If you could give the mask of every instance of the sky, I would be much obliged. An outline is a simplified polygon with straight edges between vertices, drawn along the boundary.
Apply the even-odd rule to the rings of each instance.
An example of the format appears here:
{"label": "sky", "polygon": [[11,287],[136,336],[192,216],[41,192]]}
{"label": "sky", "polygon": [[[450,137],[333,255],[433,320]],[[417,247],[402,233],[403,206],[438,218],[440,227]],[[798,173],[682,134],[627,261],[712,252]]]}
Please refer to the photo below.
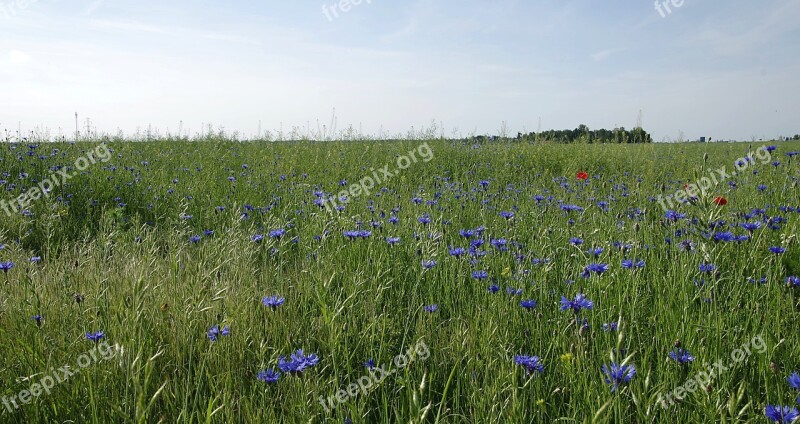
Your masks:
{"label": "sky", "polygon": [[76,111],[81,125],[112,134],[195,133],[208,125],[249,138],[267,131],[311,135],[352,130],[368,135],[389,137],[432,128],[445,137],[524,132],[550,129],[635,127],[641,112],[642,125],[658,142],[700,138],[748,140],[800,134],[800,0],[659,0],[659,10],[651,0],[602,2],[595,0],[368,0],[217,1],[87,0],[0,0],[0,130],[62,134],[74,133]]}

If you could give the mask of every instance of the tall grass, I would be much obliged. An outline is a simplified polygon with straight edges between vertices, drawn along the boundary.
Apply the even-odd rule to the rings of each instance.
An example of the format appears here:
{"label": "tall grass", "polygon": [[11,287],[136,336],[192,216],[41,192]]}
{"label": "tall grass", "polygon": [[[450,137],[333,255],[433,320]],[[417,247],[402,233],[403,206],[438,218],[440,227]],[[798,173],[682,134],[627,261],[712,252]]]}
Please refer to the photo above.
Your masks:
{"label": "tall grass", "polygon": [[[14,261],[15,267],[0,276],[0,393],[8,398],[28,388],[51,369],[69,365],[94,346],[83,334],[100,330],[118,349],[114,359],[97,362],[19,409],[0,409],[2,422],[345,422],[554,422],[751,422],[763,420],[763,406],[795,402],[784,378],[799,367],[797,288],[787,287],[786,278],[798,274],[797,213],[780,206],[799,207],[796,161],[783,154],[800,148],[799,143],[779,143],[773,157],[781,165],[757,164],[736,178],[736,189],[723,182],[697,203],[676,208],[688,216],[672,224],[653,197],[672,193],[714,167],[728,166],[747,153],[748,145],[543,145],[504,143],[476,145],[431,140],[434,160],[416,163],[366,196],[352,197],[343,211],[330,213],[314,204],[315,190],[333,194],[352,184],[418,146],[418,142],[280,143],[213,142],[111,143],[113,160],[95,165],[31,206],[32,215],[0,216],[0,261]],[[51,166],[71,164],[90,144],[43,143],[36,147],[0,145],[0,199],[9,200],[48,174]],[[431,354],[327,413],[320,402],[367,373],[363,361],[387,362],[423,340]],[[663,409],[656,400],[711,363],[723,359],[758,335],[766,341],[767,351],[753,354],[671,408]],[[257,380],[258,371],[277,368],[278,359],[299,349],[319,355],[320,363],[298,375],[283,374],[275,385]],[[710,223],[724,220],[734,234],[747,233],[736,225],[746,220],[765,223],[747,242],[714,242]],[[600,365],[626,360],[637,368],[637,376],[614,392],[604,383]],[[450,247],[470,247],[458,230],[484,226],[482,256],[451,257]],[[577,314],[559,309],[561,295],[571,299],[579,292],[594,301],[594,308]],[[546,372],[529,376],[513,359],[519,354],[540,356]],[[667,358],[677,341],[698,358],[683,368]],[[608,263],[610,271],[582,279],[581,271],[591,263]],[[214,325],[229,326],[230,334],[211,342],[206,333]],[[285,303],[274,310],[260,304],[265,295],[285,296]],[[367,239],[347,240],[343,230],[371,229]],[[644,269],[623,269],[622,259],[644,259]],[[719,273],[701,275],[700,263],[715,263]],[[563,212],[560,203],[580,205],[584,212]],[[519,306],[525,298],[538,301],[530,312]],[[507,251],[492,246],[491,239],[506,239]],[[788,248],[782,257],[769,252],[770,245]],[[683,239],[693,240],[693,252],[678,248]],[[710,200],[725,195],[729,204],[719,208]],[[777,215],[786,219],[776,230],[768,227]],[[618,331],[603,331],[603,324],[619,322]],[[574,178],[579,170],[592,176],[585,183]],[[597,259],[586,251],[593,247],[605,248]],[[281,238],[269,238],[270,230],[286,229]],[[485,269],[490,278],[478,280],[471,275]],[[424,259],[438,262],[430,270],[421,267]],[[754,207],[766,212],[745,219]],[[508,295],[507,288],[522,289],[522,295]],[[500,211],[514,211],[512,220],[500,216]],[[422,310],[433,303],[440,308],[434,313]],[[401,237],[391,246],[386,237]]]}

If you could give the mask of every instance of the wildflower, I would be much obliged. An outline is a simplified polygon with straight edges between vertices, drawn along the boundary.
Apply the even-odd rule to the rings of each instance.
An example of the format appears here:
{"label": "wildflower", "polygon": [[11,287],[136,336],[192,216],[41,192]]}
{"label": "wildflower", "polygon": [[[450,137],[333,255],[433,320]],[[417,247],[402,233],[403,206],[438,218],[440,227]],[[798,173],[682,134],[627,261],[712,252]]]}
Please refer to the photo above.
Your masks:
{"label": "wildflower", "polygon": [[438,306],[437,304],[433,304],[428,306],[423,306],[423,310],[426,312],[432,313],[438,311]]}
{"label": "wildflower", "polygon": [[694,361],[695,357],[688,351],[681,348],[677,348],[669,353],[669,357],[675,361],[679,364],[683,365]]}
{"label": "wildflower", "polygon": [[686,218],[686,214],[683,214],[672,210],[668,210],[665,215],[665,219],[669,221],[674,222],[678,220]]}
{"label": "wildflower", "polygon": [[800,417],[800,412],[798,412],[797,408],[787,406],[767,405],[765,409],[765,416],[769,419],[776,423],[792,423]]}
{"label": "wildflower", "polygon": [[583,240],[583,239],[572,237],[574,238],[570,238],[569,243],[576,246],[582,245],[584,241]]}
{"label": "wildflower", "polygon": [[477,270],[472,272],[472,278],[479,280],[485,279],[488,278],[488,272],[484,270]]}
{"label": "wildflower", "polygon": [[388,237],[387,236],[386,241],[389,245],[393,245],[398,243],[402,240],[401,239],[400,237]]}
{"label": "wildflower", "polygon": [[437,262],[434,260],[422,260],[422,266],[425,270],[429,270],[436,266]]}
{"label": "wildflower", "polygon": [[105,337],[104,332],[102,331],[98,331],[94,333],[89,332],[85,334],[86,339],[96,342]]}
{"label": "wildflower", "polygon": [[619,365],[613,362],[609,365],[602,365],[601,369],[605,376],[604,380],[606,384],[612,385],[611,391],[614,392],[622,384],[629,383],[636,374],[636,371],[634,365]]}
{"label": "wildflower", "polygon": [[778,246],[774,246],[776,247],[769,247],[769,249],[773,254],[778,255],[785,253],[786,249]]}
{"label": "wildflower", "polygon": [[277,372],[272,369],[268,369],[258,373],[257,378],[259,380],[268,383],[277,383],[282,373]]}
{"label": "wildflower", "polygon": [[604,249],[602,248],[592,248],[594,249],[589,249],[587,252],[587,254],[592,255],[595,257],[597,257],[601,255],[603,253]]}
{"label": "wildflower", "polygon": [[459,257],[465,254],[467,250],[461,247],[457,247],[455,248],[451,248],[449,252],[450,255],[455,257]]}
{"label": "wildflower", "polygon": [[11,269],[14,267],[15,263],[10,261],[6,261],[8,262],[0,262],[0,270],[1,270],[6,273]]}
{"label": "wildflower", "polygon": [[[800,375],[796,372],[793,373],[793,374],[788,377],[787,376],[787,381],[792,388],[798,390],[800,390]],[[800,404],[800,397],[798,397],[798,404]]]}
{"label": "wildflower", "polygon": [[597,273],[595,274],[601,275],[609,269],[609,265],[600,263],[594,263],[585,267],[582,275],[586,278],[588,278],[592,272]]}
{"label": "wildflower", "polygon": [[273,295],[271,296],[267,296],[262,299],[262,304],[275,310],[285,302],[285,298]]}
{"label": "wildflower", "polygon": [[589,177],[588,173],[584,172],[579,172],[576,174],[576,178],[583,181],[587,180]]}
{"label": "wildflower", "polygon": [[276,238],[280,239],[286,232],[286,230],[282,228],[278,229],[272,230],[269,233],[269,237],[272,238]]}
{"label": "wildflower", "polygon": [[254,234],[256,235],[252,236],[251,240],[256,243],[260,243],[263,239],[264,238],[262,234]]}
{"label": "wildflower", "polygon": [[298,373],[317,364],[319,360],[318,356],[314,354],[305,355],[302,349],[298,349],[296,352],[290,355],[290,359],[288,362],[284,356],[279,357],[278,366],[283,372]]}
{"label": "wildflower", "polygon": [[602,329],[607,332],[617,331],[618,327],[618,322],[609,322],[611,323],[606,323],[602,325]]}
{"label": "wildflower", "polygon": [[544,373],[544,367],[540,360],[539,356],[533,356],[517,355],[514,359],[515,363],[525,368],[528,374],[532,374],[534,371],[540,373]]}
{"label": "wildflower", "polygon": [[576,313],[579,313],[581,309],[586,309],[590,310],[593,309],[593,302],[585,297],[585,295],[579,292],[572,301],[562,295],[560,303],[561,303],[560,310],[565,311],[571,309]]}
{"label": "wildflower", "polygon": [[632,269],[641,268],[645,267],[645,261],[640,259],[634,260],[626,259],[622,261],[622,267],[628,269]]}
{"label": "wildflower", "polygon": [[489,293],[497,293],[500,289],[501,288],[497,285],[492,285],[487,288],[487,289]]}
{"label": "wildflower", "polygon": [[197,235],[193,235],[189,237],[189,241],[192,243],[198,243],[201,239],[201,237]]}
{"label": "wildflower", "polygon": [[531,310],[531,309],[535,308],[535,307],[537,303],[535,300],[523,300],[521,303],[520,301],[520,305],[527,310]]}
{"label": "wildflower", "polygon": [[719,206],[723,206],[727,205],[728,202],[726,198],[722,196],[716,196],[713,200],[714,203]]}
{"label": "wildflower", "polygon": [[36,321],[37,326],[41,326],[42,322],[42,316],[40,315],[36,315],[31,318],[35,321]]}
{"label": "wildflower", "polygon": [[500,214],[500,216],[508,220],[512,219],[515,215],[514,212],[508,211],[501,211]]}
{"label": "wildflower", "polygon": [[700,264],[699,267],[699,271],[705,273],[711,273],[715,271],[717,267],[713,264]]}
{"label": "wildflower", "polygon": [[366,368],[370,370],[375,369],[376,367],[375,361],[371,358],[361,364]]}

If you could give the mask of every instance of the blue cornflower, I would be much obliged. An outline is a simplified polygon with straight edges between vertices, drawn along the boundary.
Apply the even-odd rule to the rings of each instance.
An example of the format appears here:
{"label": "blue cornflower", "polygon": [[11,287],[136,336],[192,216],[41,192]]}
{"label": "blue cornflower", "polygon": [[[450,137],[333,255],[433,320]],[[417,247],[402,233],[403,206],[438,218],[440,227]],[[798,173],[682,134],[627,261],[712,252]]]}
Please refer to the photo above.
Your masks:
{"label": "blue cornflower", "polygon": [[41,257],[39,256],[33,256],[35,257],[31,257],[30,260],[31,263],[37,263],[41,261]]}
{"label": "blue cornflower", "polygon": [[204,230],[203,233],[206,237],[212,237],[214,234],[214,230],[206,229],[208,230]]}
{"label": "blue cornflower", "polygon": [[426,312],[432,313],[438,311],[438,305],[436,304],[430,304],[432,305],[423,306],[423,310]]}
{"label": "blue cornflower", "polygon": [[31,318],[36,321],[37,326],[41,326],[42,320],[42,316],[40,315],[36,315]]}
{"label": "blue cornflower", "polygon": [[494,248],[502,251],[507,250],[507,241],[504,237],[500,239],[492,239],[491,238],[490,243]]}
{"label": "blue cornflower", "polygon": [[715,271],[717,267],[713,264],[708,263],[710,264],[700,264],[699,267],[699,271],[705,273],[711,273]]}
{"label": "blue cornflower", "polygon": [[189,241],[192,243],[198,243],[201,239],[201,237],[197,235],[193,235],[189,237]]}
{"label": "blue cornflower", "polygon": [[720,233],[716,233],[713,237],[714,241],[718,242],[722,241],[723,242],[731,242],[736,240],[736,236],[731,232],[721,232]]}
{"label": "blue cornflower", "polygon": [[285,298],[273,295],[271,296],[267,296],[262,299],[262,304],[269,307],[273,309],[273,310],[280,306],[285,302]]}
{"label": "blue cornflower", "polygon": [[282,373],[276,371],[272,369],[268,369],[258,373],[257,378],[259,380],[268,383],[277,383]]}
{"label": "blue cornflower", "polygon": [[515,216],[514,212],[508,211],[502,211],[501,213],[500,211],[500,216],[508,220],[513,218]]}
{"label": "blue cornflower", "polygon": [[560,310],[565,311],[571,309],[576,313],[579,313],[581,309],[586,309],[590,310],[593,309],[593,302],[585,297],[585,294],[579,293],[575,296],[574,300],[570,300],[562,295],[560,303],[561,303]]}
{"label": "blue cornflower", "polygon": [[599,247],[597,248],[589,249],[587,252],[587,254],[592,255],[595,257],[597,257],[601,255],[604,251],[604,249]]}
{"label": "blue cornflower", "polygon": [[211,327],[207,332],[207,336],[211,342],[216,342],[220,335],[224,336],[228,336],[230,333],[230,329],[226,325],[221,331],[218,325]]}
{"label": "blue cornflower", "polygon": [[375,369],[376,367],[375,361],[371,358],[361,364],[363,365],[363,366],[370,370]]}
{"label": "blue cornflower", "polygon": [[90,332],[85,334],[86,339],[96,342],[105,337],[105,335],[103,331],[98,331],[94,333]]}
{"label": "blue cornflower", "polygon": [[609,265],[600,263],[594,263],[585,267],[583,274],[586,278],[593,272],[599,275],[603,274],[605,272],[609,270]]}
{"label": "blue cornflower", "polygon": [[251,238],[253,242],[259,243],[263,240],[264,236],[261,234],[256,234]]}
{"label": "blue cornflower", "polygon": [[15,263],[10,261],[6,261],[8,262],[0,262],[0,270],[1,270],[6,273],[11,269],[14,267]]}
{"label": "blue cornflower", "polygon": [[680,219],[684,219],[686,216],[686,214],[680,213],[672,210],[668,210],[665,215],[665,219],[669,221],[674,222]]}
{"label": "blue cornflower", "polygon": [[455,248],[451,248],[449,252],[450,255],[453,256],[458,257],[463,255],[466,253],[466,249],[465,249],[461,247],[457,247]]}
{"label": "blue cornflower", "polygon": [[506,290],[507,294],[514,296],[517,295],[521,295],[523,291],[523,289],[521,288],[516,289],[512,287],[507,287]]}
{"label": "blue cornflower", "polygon": [[681,365],[686,364],[695,360],[695,356],[694,356],[687,350],[681,348],[677,348],[669,353],[669,357]]}
{"label": "blue cornflower", "polygon": [[487,289],[489,293],[497,293],[500,289],[501,288],[497,285],[492,285],[487,288]]}
{"label": "blue cornflower", "polygon": [[468,239],[474,237],[475,233],[475,231],[473,230],[466,229],[462,229],[458,231],[461,236]]}
{"label": "blue cornflower", "polygon": [[422,260],[422,267],[427,270],[431,269],[437,265],[437,262],[434,260]]}
{"label": "blue cornflower", "polygon": [[389,245],[393,245],[398,243],[402,240],[401,239],[400,237],[388,237],[387,236],[386,241]]}
{"label": "blue cornflower", "polygon": [[617,331],[618,327],[618,322],[609,322],[611,323],[606,323],[602,325],[602,329],[607,332],[616,331]]}
{"label": "blue cornflower", "polygon": [[483,270],[477,270],[472,272],[472,278],[480,280],[488,278],[489,275],[487,271]]}
{"label": "blue cornflower", "polygon": [[622,267],[628,269],[632,269],[641,268],[645,267],[645,261],[641,259],[634,260],[626,259],[622,261]]}
{"label": "blue cornflower", "polygon": [[544,367],[539,357],[537,356],[516,355],[514,359],[515,363],[525,368],[528,374],[532,374],[534,371],[540,373],[544,373]]}
{"label": "blue cornflower", "polygon": [[269,233],[269,237],[272,238],[281,238],[286,232],[286,230],[282,228],[278,228],[280,229],[271,230]]}
{"label": "blue cornflower", "polygon": [[629,383],[636,374],[636,370],[634,365],[619,365],[613,362],[609,365],[602,365],[601,369],[605,376],[604,380],[606,384],[612,385],[611,391],[614,392],[622,384]]}
{"label": "blue cornflower", "polygon": [[778,246],[773,246],[775,247],[769,247],[769,249],[773,254],[778,255],[785,253],[786,249]]}
{"label": "blue cornflower", "polygon": [[800,417],[800,413],[796,408],[788,406],[771,405],[767,405],[765,409],[765,416],[769,419],[776,423],[792,423]]}
{"label": "blue cornflower", "polygon": [[535,308],[535,307],[537,303],[535,300],[524,300],[520,302],[520,305],[527,310],[531,310],[531,309]]}
{"label": "blue cornflower", "polygon": [[799,376],[797,372],[795,372],[786,378],[790,386],[791,387],[797,390],[800,390],[800,374]]}
{"label": "blue cornflower", "polygon": [[298,373],[317,364],[319,360],[318,356],[314,354],[305,355],[302,349],[298,349],[295,353],[291,354],[289,362],[284,356],[279,357],[278,366],[283,372]]}
{"label": "blue cornflower", "polygon": [[430,223],[431,222],[431,218],[427,215],[423,215],[418,218],[418,220],[421,224],[426,225]]}
{"label": "blue cornflower", "polygon": [[569,243],[573,245],[578,246],[582,245],[584,242],[584,240],[580,238],[578,238],[572,237],[574,238],[570,238]]}

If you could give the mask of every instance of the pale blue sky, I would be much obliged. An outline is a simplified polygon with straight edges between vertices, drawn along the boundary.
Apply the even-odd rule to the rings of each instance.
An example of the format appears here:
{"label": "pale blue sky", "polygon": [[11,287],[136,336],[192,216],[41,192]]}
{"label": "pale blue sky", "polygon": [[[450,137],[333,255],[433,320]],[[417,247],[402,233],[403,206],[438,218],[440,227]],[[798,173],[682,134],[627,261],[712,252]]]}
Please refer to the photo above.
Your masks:
{"label": "pale blue sky", "polygon": [[514,1],[426,0],[364,2],[328,19],[322,7],[332,8],[336,1],[266,1],[36,0],[21,8],[22,0],[0,0],[0,128],[29,129],[40,126],[72,132],[75,111],[102,130],[131,132],[149,126],[176,131],[180,122],[195,132],[205,122],[250,135],[257,131],[259,119],[265,131],[328,122],[335,106],[339,130],[351,125],[373,135],[381,129],[393,135],[441,121],[446,135],[498,133],[504,120],[510,133],[543,129],[573,128],[584,122],[592,128],[633,127],[642,109],[644,126],[658,140],[705,136],[742,139],[768,138],[800,132],[800,0],[688,0],[662,17],[651,0],[606,2],[583,0]]}

